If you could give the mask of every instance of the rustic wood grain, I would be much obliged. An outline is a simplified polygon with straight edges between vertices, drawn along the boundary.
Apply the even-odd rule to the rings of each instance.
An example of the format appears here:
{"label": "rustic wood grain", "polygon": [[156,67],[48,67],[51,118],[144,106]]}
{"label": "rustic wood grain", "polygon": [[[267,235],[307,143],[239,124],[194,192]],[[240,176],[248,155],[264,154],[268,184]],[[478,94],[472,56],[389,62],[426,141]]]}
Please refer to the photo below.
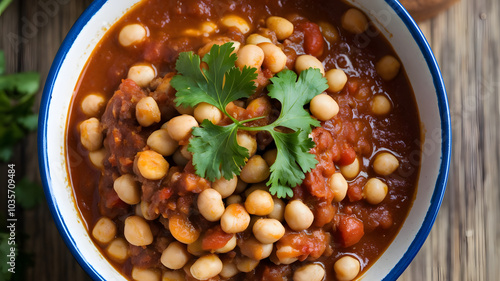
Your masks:
{"label": "rustic wood grain", "polygon": [[[500,178],[500,97],[500,5],[498,0],[463,0],[448,11],[429,21],[420,24],[428,39],[440,64],[447,87],[452,117],[453,139],[453,155],[449,182],[443,205],[429,237],[415,259],[399,280],[408,281],[435,280],[497,280],[500,275]],[[0,48],[7,52],[7,68],[8,72],[35,70],[41,72],[44,81],[59,46],[72,24],[91,1],[65,0],[23,0],[14,2],[0,18]],[[57,232],[46,203],[35,209],[22,213],[22,228],[30,238],[21,246],[34,253],[34,266],[29,270],[27,280],[90,280],[71,255]],[[34,134],[17,149],[13,163],[17,163],[18,175],[26,173],[32,180],[39,180],[36,153],[36,137]],[[28,22],[43,11],[39,3],[56,3],[58,9],[32,34],[27,31]],[[25,35],[26,39],[20,46],[14,46],[9,38],[10,33]],[[0,181],[5,182],[6,175],[5,164],[0,169]],[[0,206],[5,211],[5,203],[3,199]]]}

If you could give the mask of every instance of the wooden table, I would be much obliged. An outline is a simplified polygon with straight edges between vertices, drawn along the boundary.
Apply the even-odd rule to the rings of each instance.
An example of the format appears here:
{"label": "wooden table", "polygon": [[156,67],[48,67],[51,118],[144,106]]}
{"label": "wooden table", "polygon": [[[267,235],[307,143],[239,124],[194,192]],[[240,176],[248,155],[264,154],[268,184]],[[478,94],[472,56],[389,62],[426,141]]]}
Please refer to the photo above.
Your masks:
{"label": "wooden table", "polygon": [[[447,87],[452,117],[453,137],[453,153],[449,184],[440,213],[430,235],[422,249],[400,279],[408,281],[435,280],[497,280],[500,275],[500,182],[499,178],[500,166],[500,97],[500,2],[496,0],[464,0],[447,12],[429,21],[420,24],[428,39],[440,64]],[[19,0],[14,2],[0,18],[0,49],[7,51],[7,72],[39,70],[44,80],[60,44],[74,22],[91,0]],[[77,281],[90,279],[73,258],[56,230],[46,203],[42,203],[38,208],[22,212],[22,229],[30,236],[21,246],[34,253],[35,265],[27,272],[28,280],[70,280]],[[34,133],[16,149],[17,175],[24,174],[34,180],[39,181],[36,151],[36,137]],[[6,175],[6,166],[1,164],[2,193]],[[18,45],[12,38],[14,34],[23,36]],[[2,199],[0,206],[4,212],[6,200]]]}

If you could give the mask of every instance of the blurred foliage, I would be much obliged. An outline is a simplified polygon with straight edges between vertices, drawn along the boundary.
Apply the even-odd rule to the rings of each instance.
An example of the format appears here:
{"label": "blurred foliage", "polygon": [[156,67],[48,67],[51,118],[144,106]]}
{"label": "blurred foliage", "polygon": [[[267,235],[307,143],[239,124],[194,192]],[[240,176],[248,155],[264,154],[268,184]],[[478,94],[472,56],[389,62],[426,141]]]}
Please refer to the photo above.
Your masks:
{"label": "blurred foliage", "polygon": [[1,15],[13,0],[0,0],[0,15]]}
{"label": "blurred foliage", "polygon": [[32,110],[36,94],[38,92],[40,81],[40,75],[35,72],[28,72],[5,75],[5,57],[4,52],[0,50],[0,162],[6,162],[11,159],[13,152],[13,147],[17,144],[30,132],[36,130],[38,121],[38,116]]}

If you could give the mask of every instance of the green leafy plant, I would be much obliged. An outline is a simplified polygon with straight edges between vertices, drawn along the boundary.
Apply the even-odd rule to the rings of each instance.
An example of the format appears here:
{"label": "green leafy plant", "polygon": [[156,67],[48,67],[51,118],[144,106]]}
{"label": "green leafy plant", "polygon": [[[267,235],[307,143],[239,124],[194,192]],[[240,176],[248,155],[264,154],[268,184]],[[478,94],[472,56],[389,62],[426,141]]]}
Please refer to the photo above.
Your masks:
{"label": "green leafy plant", "polygon": [[37,128],[38,116],[32,109],[34,102],[36,93],[38,92],[40,81],[40,75],[35,72],[28,72],[5,75],[5,59],[4,52],[0,50],[0,144],[0,161],[5,162],[9,161],[12,155],[13,147],[29,133]]}
{"label": "green leafy plant", "polygon": [[[193,107],[202,102],[208,103],[216,107],[234,122],[224,127],[216,125],[205,119],[200,126],[193,128],[193,138],[190,142],[188,150],[193,153],[193,162],[197,175],[213,181],[222,177],[229,179],[239,174],[249,154],[247,149],[238,145],[236,138],[238,130],[269,132],[273,138],[277,148],[277,157],[275,163],[270,167],[271,173],[268,183],[271,193],[280,197],[293,196],[293,188],[302,182],[307,172],[314,168],[317,163],[316,158],[308,151],[316,145],[308,136],[314,126],[319,126],[320,122],[312,118],[303,107],[314,97],[328,88],[326,80],[318,69],[309,69],[302,72],[298,78],[294,71],[284,70],[271,79],[272,84],[268,86],[269,96],[281,102],[281,112],[278,118],[271,124],[259,127],[251,127],[244,124],[262,117],[239,121],[226,112],[226,106],[237,99],[250,97],[256,88],[254,82],[257,77],[256,69],[245,67],[241,70],[234,65],[237,58],[231,43],[227,43],[221,46],[215,44],[203,59],[191,52],[181,53],[176,63],[177,75],[173,77],[171,84],[177,91],[175,104]],[[285,133],[277,127],[290,129],[293,133]],[[203,61],[209,68],[200,67]]]}
{"label": "green leafy plant", "polygon": [[13,0],[1,0],[0,3],[0,15],[1,15]]}

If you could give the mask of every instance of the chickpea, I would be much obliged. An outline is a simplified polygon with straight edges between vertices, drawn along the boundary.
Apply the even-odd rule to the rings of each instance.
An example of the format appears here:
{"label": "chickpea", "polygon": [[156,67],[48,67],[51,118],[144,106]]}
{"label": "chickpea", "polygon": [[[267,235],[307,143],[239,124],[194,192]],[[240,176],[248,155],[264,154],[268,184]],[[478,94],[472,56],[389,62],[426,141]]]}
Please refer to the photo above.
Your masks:
{"label": "chickpea", "polygon": [[334,196],[333,200],[334,202],[338,202],[342,201],[345,197],[347,193],[348,188],[348,184],[344,177],[341,173],[334,173],[328,180],[328,184],[331,191],[333,192]]}
{"label": "chickpea", "polygon": [[98,94],[91,94],[89,95],[88,95],[82,100],[81,107],[84,114],[90,117],[96,117],[105,105],[106,103],[105,98]]}
{"label": "chickpea", "polygon": [[105,251],[106,251],[108,257],[109,257],[114,261],[121,263],[128,259],[129,255],[128,250],[129,246],[127,242],[127,241],[122,238],[116,238],[109,244]]}
{"label": "chickpea", "polygon": [[195,118],[200,124],[206,119],[213,123],[213,124],[217,124],[222,118],[223,117],[222,113],[219,109],[212,105],[204,102],[202,102],[195,107],[194,112],[194,116]]}
{"label": "chickpea", "polygon": [[147,246],[153,242],[153,236],[149,224],[142,218],[138,216],[130,216],[126,218],[124,225],[124,235],[126,240],[131,244],[137,246]]}
{"label": "chickpea", "polygon": [[203,36],[207,36],[212,33],[216,31],[218,27],[217,24],[216,24],[212,22],[203,22],[201,26],[201,32],[205,35]]}
{"label": "chickpea", "polygon": [[388,55],[383,57],[376,63],[375,67],[377,72],[384,80],[389,81],[393,80],[398,74],[400,70],[401,66],[401,63],[394,57],[390,55]]}
{"label": "chickpea", "polygon": [[235,263],[233,262],[223,262],[223,268],[219,275],[224,278],[228,279],[232,277],[233,277],[239,273],[239,271]]}
{"label": "chickpea", "polygon": [[353,179],[359,174],[360,170],[360,164],[358,158],[356,157],[354,161],[351,164],[339,167],[342,174],[345,178],[350,180]]}
{"label": "chickpea", "polygon": [[167,124],[167,130],[172,139],[176,141],[180,141],[188,138],[190,135],[193,127],[199,127],[198,123],[194,117],[189,115],[183,114],[184,115],[177,116],[171,119]]}
{"label": "chickpea", "polygon": [[240,204],[230,204],[226,209],[224,213],[221,218],[221,227],[224,232],[229,233],[235,233],[242,232],[248,228],[250,221],[250,216],[243,206]]}
{"label": "chickpea", "polygon": [[217,276],[222,270],[223,266],[222,262],[218,256],[214,254],[210,254],[202,257],[195,261],[195,262],[190,268],[190,272],[193,277],[199,280],[205,280]]}
{"label": "chickpea", "polygon": [[84,147],[89,151],[96,151],[102,147],[103,137],[101,130],[100,123],[98,119],[93,117],[84,121],[80,124],[81,142]]}
{"label": "chickpea", "polygon": [[182,32],[182,33],[184,36],[193,37],[198,37],[203,35],[201,31],[200,30],[189,28],[191,29],[187,29]]}
{"label": "chickpea", "polygon": [[245,207],[249,214],[253,214],[259,216],[263,216],[267,215],[271,213],[274,207],[274,202],[272,197],[270,193],[266,191],[260,190],[255,190],[247,197],[245,203]]}
{"label": "chickpea", "polygon": [[195,227],[188,218],[182,217],[178,215],[175,215],[169,218],[169,229],[173,237],[178,241],[185,244],[190,244],[195,242],[199,238],[200,234],[200,230]]}
{"label": "chickpea", "polygon": [[236,175],[235,174],[231,180],[227,180],[223,177],[217,180],[212,183],[212,188],[218,192],[219,192],[222,197],[222,198],[226,198],[230,196],[234,193],[235,190],[237,185],[238,179]]}
{"label": "chickpea", "polygon": [[[190,107],[189,107],[182,105],[179,106],[175,105],[175,109],[181,114],[189,115],[193,115],[194,113],[194,108]],[[168,123],[163,124],[165,125]],[[164,128],[163,125],[162,128]]]}
{"label": "chickpea", "polygon": [[268,215],[269,218],[275,219],[279,221],[282,221],[284,218],[285,204],[283,200],[277,198],[273,198],[274,203],[274,207],[272,212],[269,214]]}
{"label": "chickpea", "polygon": [[90,151],[89,154],[89,158],[92,164],[97,168],[102,170],[103,168],[104,170],[104,160],[106,157],[107,152],[105,148],[102,148],[102,149],[94,151]]}
{"label": "chickpea", "polygon": [[155,131],[148,137],[147,141],[147,145],[154,151],[164,156],[169,156],[174,153],[178,146],[178,142],[172,139],[168,133],[167,129],[162,129]]}
{"label": "chickpea", "polygon": [[238,57],[235,63],[238,68],[243,69],[245,66],[258,69],[262,66],[264,59],[264,54],[263,50],[259,47],[255,45],[246,45],[242,47],[241,47],[238,52]]}
{"label": "chickpea", "polygon": [[321,121],[325,121],[329,120],[338,114],[339,110],[339,107],[336,101],[332,97],[327,94],[323,93],[323,94],[318,95],[313,98],[310,103],[310,110],[313,116]]}
{"label": "chickpea", "polygon": [[333,43],[337,42],[340,38],[340,36],[336,27],[331,24],[327,22],[321,22],[317,25],[319,25],[321,32],[324,38],[331,43]]}
{"label": "chickpea", "polygon": [[329,88],[328,87],[329,91],[334,92],[338,92],[342,90],[347,82],[348,78],[344,71],[340,69],[332,69],[328,71],[327,71],[325,76],[327,79],[328,84]]}
{"label": "chickpea", "polygon": [[348,281],[352,280],[356,278],[360,271],[360,263],[356,258],[349,256],[343,256],[343,257],[336,261],[334,265],[334,270],[336,274],[337,279],[340,281]]}
{"label": "chickpea", "polygon": [[286,221],[288,225],[292,230],[299,231],[304,230],[310,227],[314,220],[314,215],[310,209],[303,202],[299,200],[294,200],[289,202],[285,208],[284,216]]}
{"label": "chickpea", "polygon": [[384,152],[377,154],[373,163],[373,167],[376,173],[380,175],[385,176],[389,175],[395,172],[399,167],[399,162],[397,158],[392,154],[388,152]]}
{"label": "chickpea", "polygon": [[102,244],[106,244],[112,241],[116,235],[117,229],[115,223],[110,219],[106,217],[101,217],[97,222],[94,227],[92,231],[92,235],[98,242]]}
{"label": "chickpea", "polygon": [[161,263],[166,267],[173,270],[180,269],[188,262],[190,258],[190,254],[186,251],[186,246],[177,241],[169,244],[167,248],[162,252],[161,259]]}
{"label": "chickpea", "polygon": [[140,87],[147,87],[150,83],[156,76],[156,71],[152,66],[148,65],[137,65],[133,66],[129,69],[127,78],[132,80]]}
{"label": "chickpea", "polygon": [[285,68],[287,61],[287,57],[282,49],[272,43],[265,42],[257,45],[263,50],[264,54],[264,59],[263,66],[268,69],[273,73],[277,73],[281,71]]}
{"label": "chickpea", "polygon": [[140,205],[139,203],[140,213],[141,213],[143,218],[147,220],[155,220],[157,217],[158,219],[159,214],[156,213],[150,214],[149,209],[151,204],[145,201],[141,201]]}
{"label": "chickpea", "polygon": [[342,27],[346,30],[352,33],[356,34],[360,34],[366,31],[368,27],[368,20],[364,13],[363,14],[360,10],[353,8],[351,8],[342,16],[341,21]]}
{"label": "chickpea", "polygon": [[385,198],[388,192],[388,186],[383,182],[379,179],[375,178],[372,178],[368,180],[363,189],[363,195],[366,200],[372,205],[376,205],[382,202]]}
{"label": "chickpea", "polygon": [[186,145],[181,146],[180,151],[181,155],[186,159],[188,160],[192,160],[193,155],[192,154],[188,149],[189,145],[190,144],[186,144]]}
{"label": "chickpea", "polygon": [[273,165],[276,160],[277,156],[277,149],[271,149],[273,150],[269,150],[264,153],[263,156],[264,159],[270,168]]}
{"label": "chickpea", "polygon": [[198,55],[203,58],[206,54],[208,54],[213,46],[214,45],[222,45],[228,43],[232,43],[232,46],[234,49],[231,54],[233,54],[237,53],[241,45],[241,43],[236,41],[230,40],[230,39],[226,37],[222,37],[222,38],[211,41],[206,44],[201,48],[198,51]]}
{"label": "chickpea", "polygon": [[235,233],[230,240],[221,248],[218,249],[214,252],[219,253],[227,253],[231,251],[236,248],[237,243],[237,239]]}
{"label": "chickpea", "polygon": [[128,174],[124,174],[118,178],[114,182],[113,187],[117,194],[120,199],[124,202],[130,205],[134,205],[140,203],[141,199],[140,188],[132,175]]}
{"label": "chickpea", "polygon": [[223,201],[220,193],[213,189],[206,189],[200,193],[197,200],[197,204],[200,214],[206,219],[213,222],[219,220],[222,216],[225,210]]}
{"label": "chickpea", "polygon": [[322,281],[326,273],[324,268],[321,265],[317,264],[309,264],[301,267],[296,270],[295,271],[293,275],[293,280],[296,281]]}
{"label": "chickpea", "polygon": [[240,178],[244,181],[248,183],[256,183],[261,182],[268,178],[270,174],[270,170],[268,165],[260,155],[253,155],[248,161],[242,169],[240,174]]}
{"label": "chickpea", "polygon": [[236,137],[238,145],[239,145],[247,149],[249,153],[249,157],[251,157],[256,154],[257,148],[257,142],[255,137],[249,134],[242,132],[238,132]]}
{"label": "chickpea", "polygon": [[236,27],[241,33],[246,34],[250,31],[250,27],[246,20],[238,16],[234,15],[226,15],[228,16],[224,16],[221,20],[221,23],[226,27]]}
{"label": "chickpea", "polygon": [[161,276],[161,272],[159,270],[153,269],[147,269],[136,267],[134,266],[131,274],[133,279],[137,281],[160,281]]}
{"label": "chickpea", "polygon": [[233,193],[238,194],[239,194],[246,190],[247,190],[247,188],[248,184],[242,180],[240,179],[242,178],[238,178],[238,180],[235,192]]}
{"label": "chickpea", "polygon": [[240,245],[240,248],[241,254],[246,256],[254,260],[261,260],[266,258],[270,256],[272,252],[273,248],[273,244],[266,244],[259,242],[256,238],[252,237],[246,239],[242,245]]}
{"label": "chickpea", "polygon": [[325,75],[325,72],[323,64],[316,57],[309,55],[302,55],[296,58],[295,68],[298,74],[299,74],[303,71],[310,68],[314,68],[319,69],[322,74]]}
{"label": "chickpea", "polygon": [[256,221],[261,219],[264,217],[258,216],[251,216],[250,224],[249,225],[248,229],[253,229],[253,227]]}
{"label": "chickpea", "polygon": [[266,24],[267,27],[275,32],[277,37],[280,41],[285,39],[292,35],[294,28],[293,24],[291,22],[284,18],[275,16],[272,16],[268,18],[267,17]]}
{"label": "chickpea", "polygon": [[231,46],[234,48],[233,52],[230,54],[237,54],[241,46],[241,43],[237,41],[228,41],[234,44]]}
{"label": "chickpea", "polygon": [[276,251],[276,255],[280,264],[291,264],[298,260],[297,255],[299,255],[295,252],[298,252],[290,246],[280,246],[282,247],[278,247]]}
{"label": "chickpea", "polygon": [[120,44],[125,47],[142,42],[148,35],[146,28],[139,24],[129,24],[122,28],[122,30],[120,31],[118,39]]}
{"label": "chickpea", "polygon": [[246,44],[253,45],[257,45],[264,42],[272,43],[272,41],[270,39],[259,34],[252,34],[248,36],[246,40]]}
{"label": "chickpea", "polygon": [[161,118],[161,113],[159,108],[155,100],[151,97],[145,97],[138,102],[136,106],[136,118],[140,125],[144,127],[148,127],[154,123],[160,122]]}
{"label": "chickpea", "polygon": [[205,249],[204,251],[202,245],[203,238],[201,237],[199,237],[196,241],[187,245],[187,251],[192,255],[200,257],[208,253]]}
{"label": "chickpea", "polygon": [[256,239],[262,243],[267,244],[271,244],[277,241],[282,238],[285,233],[285,229],[279,221],[275,219],[258,219],[253,226],[253,232]]}
{"label": "chickpea", "polygon": [[379,115],[384,115],[388,114],[391,110],[392,108],[392,104],[391,102],[386,96],[382,95],[375,95],[373,98],[371,105],[371,109],[374,114]]}
{"label": "chickpea", "polygon": [[242,197],[239,195],[233,195],[229,196],[226,200],[226,204],[229,205],[235,204],[239,204],[243,203]]}
{"label": "chickpea", "polygon": [[179,166],[184,167],[189,161],[189,159],[187,159],[182,155],[181,150],[182,149],[178,149],[174,152],[173,157],[173,159],[176,165]]}
{"label": "chickpea", "polygon": [[151,150],[147,150],[142,152],[137,153],[135,163],[139,173],[145,178],[151,180],[158,180],[162,178],[167,174],[169,167],[169,163],[164,159],[162,155],[158,153]]}
{"label": "chickpea", "polygon": [[186,281],[184,274],[182,271],[164,271],[162,277],[162,281]]}
{"label": "chickpea", "polygon": [[242,272],[250,272],[256,268],[260,262],[259,260],[255,260],[250,258],[244,257],[239,259],[236,265],[238,270]]}
{"label": "chickpea", "polygon": [[244,190],[244,194],[246,198],[247,197],[252,193],[257,190],[268,191],[269,189],[265,183],[261,183],[257,184],[253,184],[248,188]]}

